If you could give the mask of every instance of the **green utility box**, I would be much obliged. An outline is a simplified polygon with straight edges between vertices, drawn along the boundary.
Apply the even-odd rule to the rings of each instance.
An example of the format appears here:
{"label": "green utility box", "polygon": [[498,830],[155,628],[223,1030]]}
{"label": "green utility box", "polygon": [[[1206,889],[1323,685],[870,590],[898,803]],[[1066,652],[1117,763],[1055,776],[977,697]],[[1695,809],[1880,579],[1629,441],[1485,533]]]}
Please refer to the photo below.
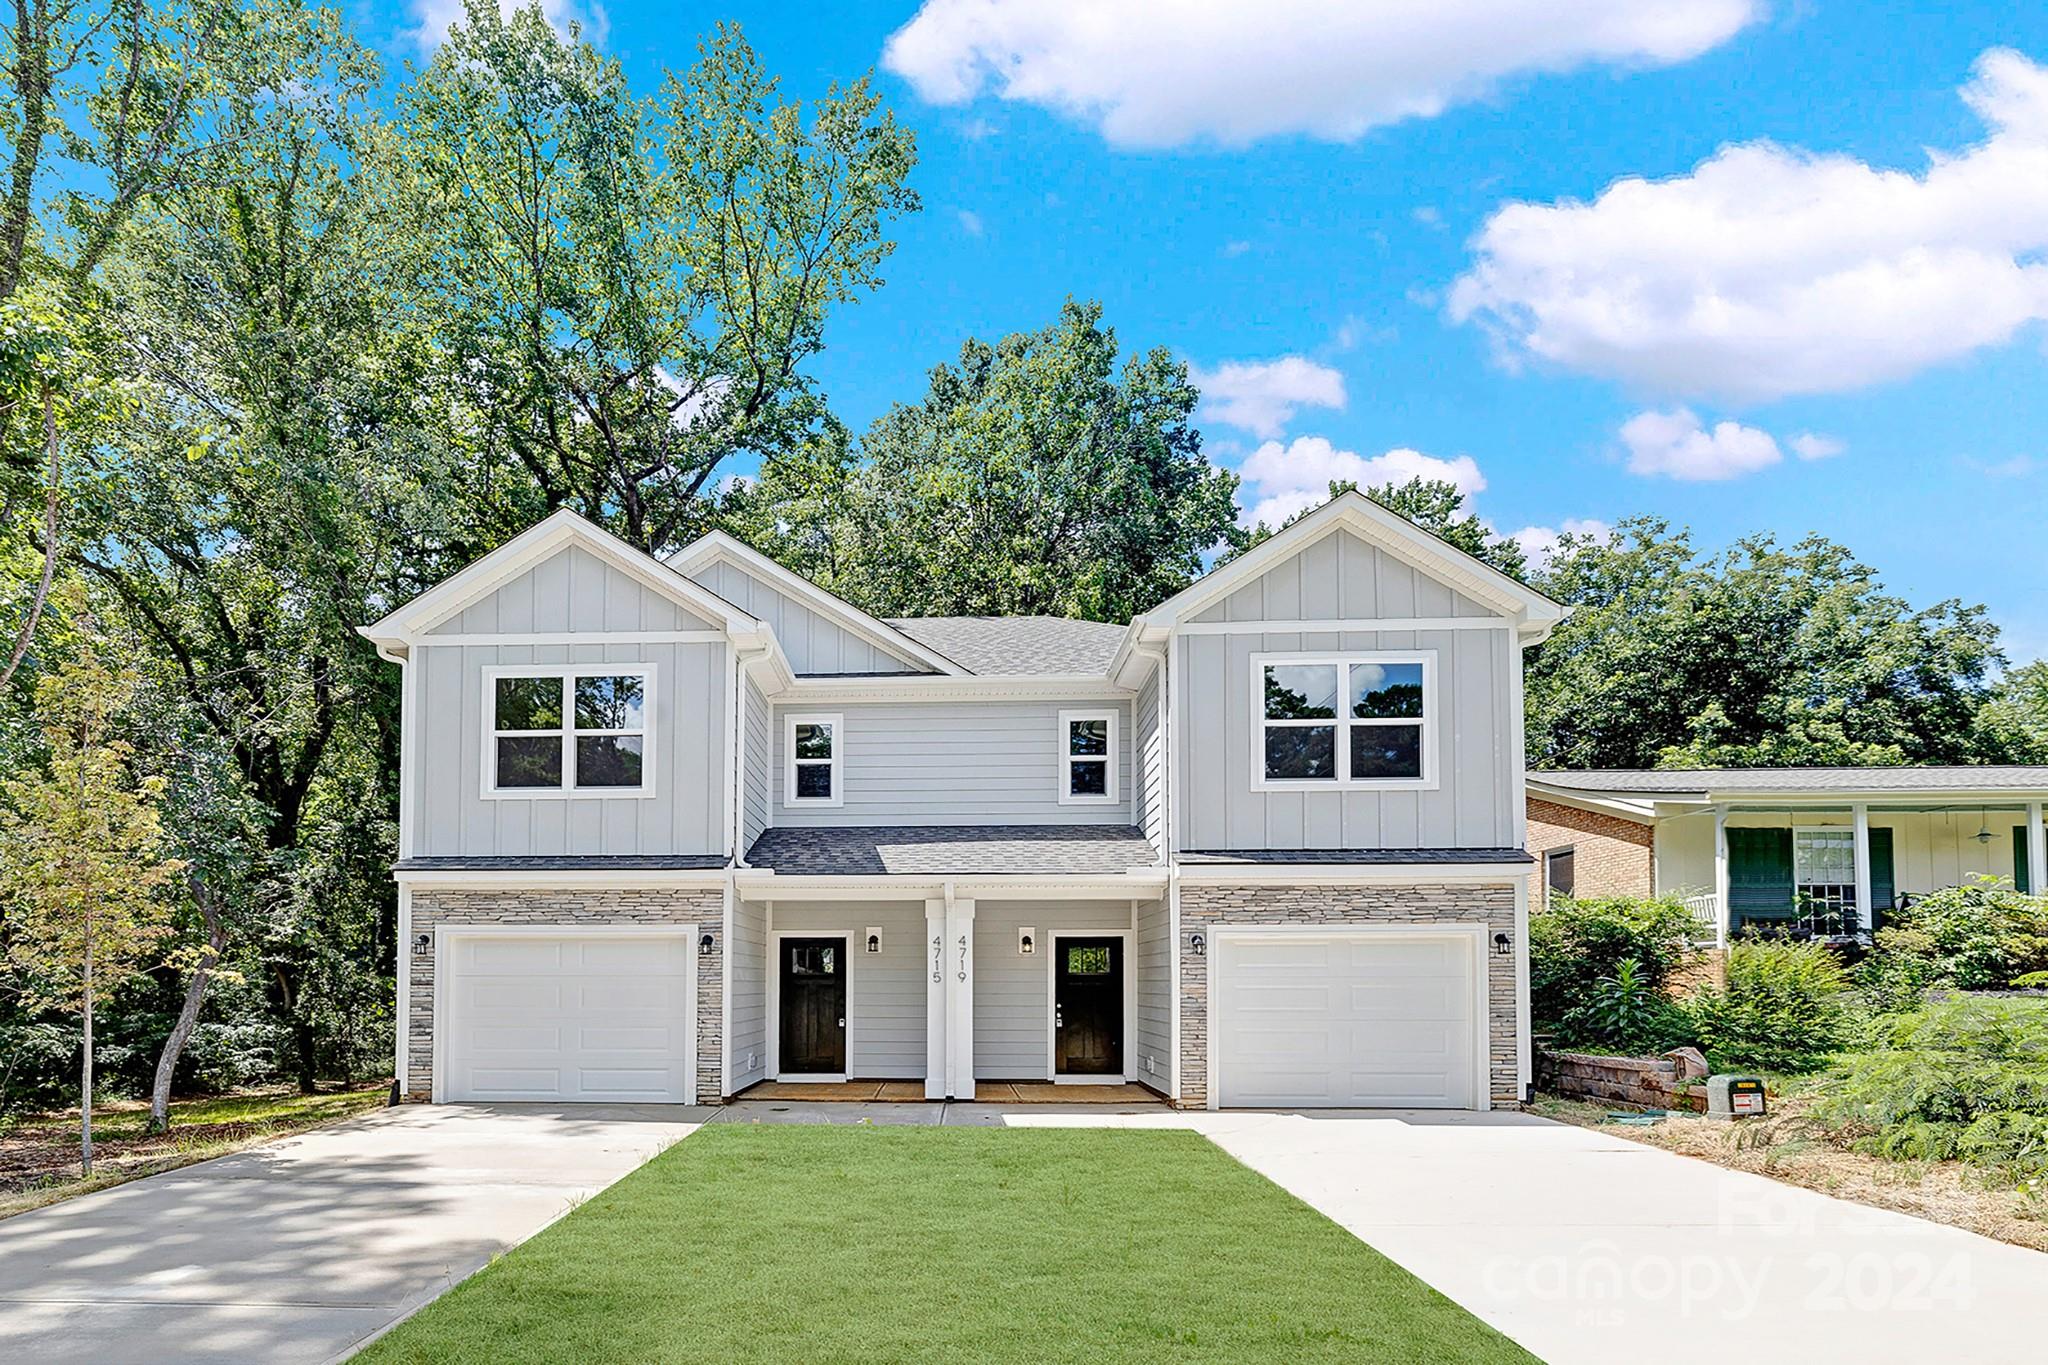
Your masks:
{"label": "green utility box", "polygon": [[1759,1077],[1722,1074],[1709,1077],[1707,1081],[1707,1117],[1725,1119],[1763,1116],[1766,1111],[1765,1082]]}

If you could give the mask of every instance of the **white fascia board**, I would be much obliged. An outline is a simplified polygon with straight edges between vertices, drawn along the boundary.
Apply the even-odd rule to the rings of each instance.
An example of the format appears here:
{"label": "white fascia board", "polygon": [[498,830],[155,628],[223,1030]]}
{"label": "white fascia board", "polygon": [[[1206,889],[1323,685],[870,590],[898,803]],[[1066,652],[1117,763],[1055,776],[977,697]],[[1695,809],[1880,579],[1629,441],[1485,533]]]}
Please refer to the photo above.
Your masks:
{"label": "white fascia board", "polygon": [[1036,700],[1109,702],[1126,701],[1136,694],[1130,689],[1120,688],[1102,675],[886,675],[856,679],[799,677],[776,699],[787,702],[819,705],[854,702],[915,702],[969,700]]}
{"label": "white fascia board", "polygon": [[1579,790],[1552,787],[1530,778],[1525,785],[1528,795],[1556,804],[1593,813],[1604,814],[1645,824],[1654,823],[1657,817],[1656,805],[1667,799],[1659,796],[1655,802],[1632,800],[1610,794],[1589,794]]}
{"label": "white fascia board", "polygon": [[1180,862],[1175,869],[1181,885],[1241,884],[1245,883],[1306,885],[1415,884],[1511,884],[1527,878],[1535,869],[1535,864],[1519,862],[1450,864],[1420,862],[1383,864],[1245,864]]}
{"label": "white fascia board", "polygon": [[728,869],[438,869],[396,869],[393,874],[398,885],[409,888],[434,887],[446,889],[717,889],[727,884]]}
{"label": "white fascia board", "polygon": [[852,633],[908,663],[917,664],[951,676],[968,676],[966,669],[883,620],[873,616],[726,533],[713,530],[670,556],[666,564],[680,574],[693,575],[722,561],[759,578],[841,624]]}
{"label": "white fascia board", "polygon": [[653,590],[710,619],[727,632],[746,632],[766,628],[756,618],[670,567],[631,546],[565,507],[464,568],[458,573],[359,632],[378,644],[407,645],[471,604],[567,546],[579,546]]}
{"label": "white fascia board", "polygon": [[1142,618],[1132,622],[1107,670],[1108,677],[1119,686],[1135,691],[1143,686],[1146,676],[1161,663],[1164,648],[1170,636],[1170,629],[1148,622]]}
{"label": "white fascia board", "polygon": [[1354,491],[1329,502],[1237,559],[1203,577],[1141,619],[1151,625],[1168,626],[1211,604],[1277,563],[1338,530],[1348,528],[1416,568],[1455,587],[1513,620],[1524,634],[1540,636],[1565,615],[1564,606],[1461,551]]}
{"label": "white fascia board", "polygon": [[1855,803],[1899,809],[1974,810],[1990,805],[2048,800],[2048,787],[2004,789],[1854,790],[1831,791],[1711,790],[1701,805],[1724,805],[1738,803],[1821,807],[1846,807]]}
{"label": "white fascia board", "polygon": [[1163,893],[1168,881],[1163,867],[1135,867],[1122,874],[1056,876],[987,874],[780,875],[765,869],[742,870],[734,877],[737,893],[748,900],[822,901],[853,901],[942,899],[949,884],[955,896],[968,899],[1148,899]]}

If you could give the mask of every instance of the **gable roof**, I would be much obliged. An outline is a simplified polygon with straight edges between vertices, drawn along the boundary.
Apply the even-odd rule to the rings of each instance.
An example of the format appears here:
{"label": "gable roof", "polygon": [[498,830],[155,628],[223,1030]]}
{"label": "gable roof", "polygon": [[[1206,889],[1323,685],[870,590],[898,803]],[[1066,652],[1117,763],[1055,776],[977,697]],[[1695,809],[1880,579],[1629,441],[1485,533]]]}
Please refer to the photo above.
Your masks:
{"label": "gable roof", "polygon": [[1126,626],[1069,618],[1027,616],[1023,617],[945,617],[891,618],[892,625],[980,675],[1105,675],[1126,635]]}
{"label": "gable roof", "polygon": [[880,649],[907,662],[942,674],[958,676],[973,671],[895,625],[864,611],[726,533],[714,529],[668,557],[666,564],[677,572],[692,577],[717,562],[729,562]]}
{"label": "gable roof", "polygon": [[1953,765],[1912,767],[1805,767],[1732,769],[1654,770],[1635,769],[1528,771],[1530,787],[1595,798],[1698,803],[1720,797],[1777,795],[1782,796],[1879,795],[1976,797],[1991,794],[2032,794],[2037,799],[2048,790],[2048,765]]}
{"label": "gable roof", "polygon": [[563,549],[576,546],[730,632],[751,633],[763,630],[763,623],[739,607],[565,507],[476,560],[440,584],[396,608],[371,625],[358,628],[358,633],[383,647],[406,649],[411,641]]}
{"label": "gable roof", "polygon": [[1255,548],[1212,571],[1141,618],[1141,624],[1165,627],[1198,611],[1329,534],[1345,529],[1516,622],[1525,644],[1541,641],[1569,609],[1355,491],[1346,491],[1276,533]]}

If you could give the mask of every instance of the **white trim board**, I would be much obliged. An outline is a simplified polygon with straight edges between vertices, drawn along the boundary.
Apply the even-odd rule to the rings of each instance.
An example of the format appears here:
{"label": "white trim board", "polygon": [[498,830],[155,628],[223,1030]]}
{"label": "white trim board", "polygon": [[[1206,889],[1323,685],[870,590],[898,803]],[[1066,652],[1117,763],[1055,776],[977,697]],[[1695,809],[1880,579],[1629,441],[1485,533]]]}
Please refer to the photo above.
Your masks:
{"label": "white trim board", "polygon": [[[764,1079],[770,1081],[800,1083],[831,1083],[856,1079],[853,1054],[853,1019],[855,955],[850,945],[860,937],[855,930],[839,928],[776,930],[772,926],[766,931],[768,958],[765,980],[766,1010],[765,1018]],[[846,1018],[842,1041],[846,1069],[840,1073],[792,1073],[785,1075],[779,1071],[781,1018],[780,1004],[781,946],[784,939],[837,939],[841,942]]]}
{"label": "white trim board", "polygon": [[[1054,1084],[1105,1084],[1117,1081],[1130,1084],[1138,1079],[1131,1053],[1136,1024],[1136,992],[1133,988],[1132,942],[1135,936],[1133,928],[1103,929],[1062,928],[1046,931],[1040,935],[1041,942],[1050,944],[1051,950],[1046,956],[1046,1077]],[[1059,949],[1060,939],[1114,938],[1119,940],[1121,1011],[1119,1053],[1122,1065],[1119,1073],[1061,1075],[1057,1070],[1057,1031],[1055,1023]]]}

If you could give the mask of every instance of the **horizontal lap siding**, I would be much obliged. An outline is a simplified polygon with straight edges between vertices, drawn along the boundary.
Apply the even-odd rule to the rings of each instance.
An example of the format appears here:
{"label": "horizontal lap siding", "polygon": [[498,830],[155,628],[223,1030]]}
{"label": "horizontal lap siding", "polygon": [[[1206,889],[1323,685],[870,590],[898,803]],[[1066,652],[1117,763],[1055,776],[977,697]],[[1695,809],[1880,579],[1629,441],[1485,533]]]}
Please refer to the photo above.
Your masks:
{"label": "horizontal lap siding", "polygon": [[1141,903],[1130,955],[1130,982],[1135,994],[1135,1032],[1128,1055],[1134,1077],[1164,1092],[1170,1083],[1171,1025],[1171,944],[1168,908],[1164,900]]}
{"label": "horizontal lap siding", "polygon": [[766,1047],[767,1005],[766,978],[769,961],[766,932],[766,910],[763,904],[734,899],[732,937],[729,945],[731,994],[730,1014],[732,1037],[730,1053],[734,1070],[730,1090],[735,1092],[766,1077]]}
{"label": "horizontal lap siding", "polygon": [[[876,903],[843,902],[802,904],[777,901],[773,909],[773,929],[777,934],[844,933],[848,936],[848,1074],[858,1078],[913,1079],[925,1076],[927,1013],[927,977],[924,954],[925,916],[923,901]],[[864,952],[861,937],[869,926],[881,930],[882,952],[872,955]],[[779,962],[770,961],[769,970],[780,971]]]}
{"label": "horizontal lap siding", "polygon": [[[1130,707],[1122,703],[1046,702],[852,704],[778,708],[774,725],[774,824],[788,827],[906,825],[1037,824],[1131,824]],[[1058,713],[1062,710],[1109,709],[1118,713],[1118,802],[1112,805],[1061,805],[1057,798]],[[843,718],[842,805],[830,807],[789,806],[784,800],[788,714],[837,713]]]}
{"label": "horizontal lap siding", "polygon": [[1160,705],[1162,670],[1155,667],[1140,690],[1135,707],[1135,730],[1130,746],[1138,776],[1132,791],[1133,806],[1132,822],[1140,826],[1156,852],[1164,850],[1166,813],[1164,732]]}
{"label": "horizontal lap siding", "polygon": [[773,754],[772,708],[756,685],[749,679],[744,692],[745,764],[743,815],[743,849],[750,847],[767,826],[770,795],[770,772]]}
{"label": "horizontal lap siding", "polygon": [[[1502,627],[1428,630],[1274,631],[1180,636],[1176,643],[1176,742],[1183,756],[1182,847],[1198,849],[1501,847],[1515,843],[1512,670],[1520,665],[1512,631]],[[1259,653],[1401,651],[1432,651],[1436,657],[1434,736],[1438,782],[1430,791],[1254,791],[1259,768],[1251,659]],[[1488,617],[1481,605],[1345,531],[1319,540],[1199,615],[1197,620],[1223,622]]]}
{"label": "horizontal lap siding", "polygon": [[[1046,1079],[1050,1077],[1049,1033],[1054,933],[1130,929],[1131,909],[1129,901],[1000,902],[982,901],[976,903],[974,922],[974,1068],[977,1079]],[[1028,958],[1018,951],[1018,928],[1029,925],[1036,930],[1036,951]],[[1125,990],[1132,989],[1132,964],[1127,954],[1125,965]]]}

